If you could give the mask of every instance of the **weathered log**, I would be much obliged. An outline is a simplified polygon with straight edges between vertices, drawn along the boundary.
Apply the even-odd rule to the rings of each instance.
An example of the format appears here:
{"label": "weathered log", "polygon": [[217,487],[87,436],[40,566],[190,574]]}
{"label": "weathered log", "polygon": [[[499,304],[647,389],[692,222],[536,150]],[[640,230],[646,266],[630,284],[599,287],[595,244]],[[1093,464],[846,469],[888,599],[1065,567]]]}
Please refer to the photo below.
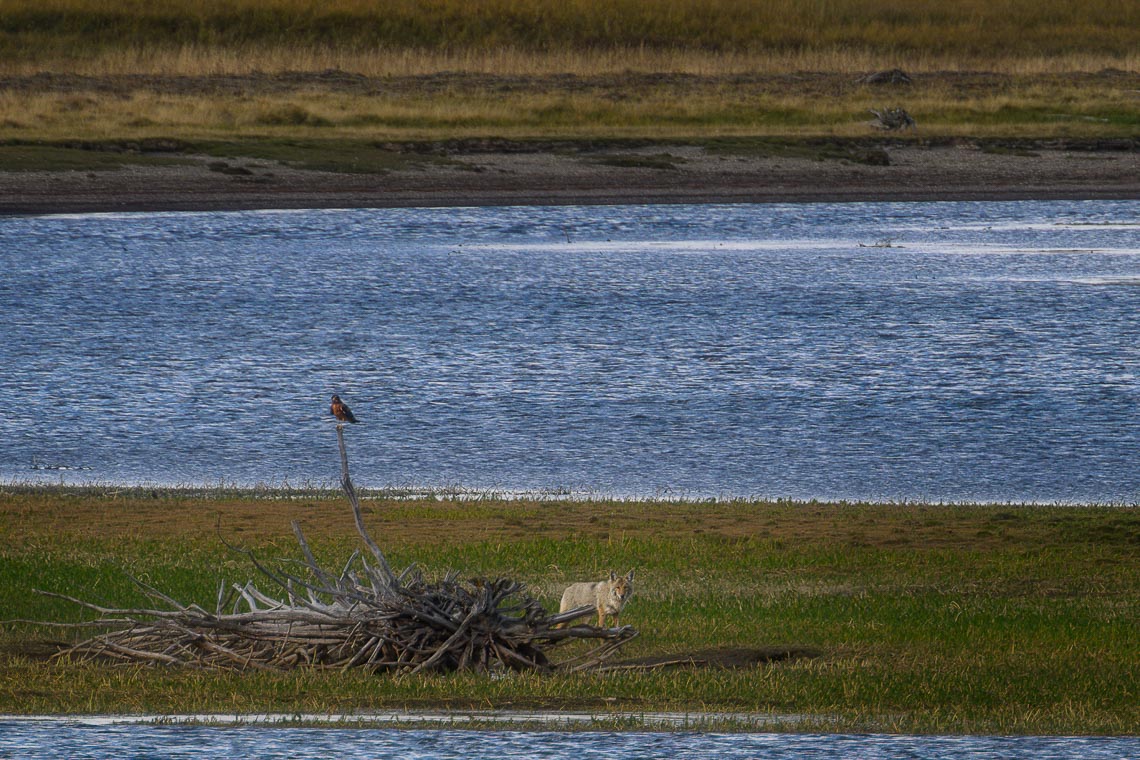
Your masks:
{"label": "weathered log", "polygon": [[887,84],[898,85],[903,84],[908,85],[912,83],[911,77],[904,71],[898,68],[888,70],[873,72],[859,78],[859,83],[874,84]]}

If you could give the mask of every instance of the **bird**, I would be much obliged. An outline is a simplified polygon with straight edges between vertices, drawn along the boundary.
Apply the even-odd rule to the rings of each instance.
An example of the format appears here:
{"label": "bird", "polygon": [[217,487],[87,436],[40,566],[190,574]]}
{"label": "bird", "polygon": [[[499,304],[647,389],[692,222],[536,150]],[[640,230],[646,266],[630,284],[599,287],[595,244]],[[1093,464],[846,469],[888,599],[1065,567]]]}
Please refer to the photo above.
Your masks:
{"label": "bird", "polygon": [[353,414],[347,405],[340,399],[338,395],[333,395],[331,401],[330,412],[338,421],[356,424],[358,421]]}

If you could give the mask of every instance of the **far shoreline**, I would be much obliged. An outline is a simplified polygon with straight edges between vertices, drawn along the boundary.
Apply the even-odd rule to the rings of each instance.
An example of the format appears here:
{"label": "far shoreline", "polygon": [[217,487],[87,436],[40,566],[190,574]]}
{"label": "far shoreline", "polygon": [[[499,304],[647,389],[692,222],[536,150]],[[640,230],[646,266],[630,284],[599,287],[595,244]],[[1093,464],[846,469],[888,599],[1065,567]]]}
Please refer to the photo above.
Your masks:
{"label": "far shoreline", "polygon": [[1031,149],[1006,150],[964,141],[953,144],[885,143],[873,149],[881,162],[799,156],[717,154],[693,145],[657,144],[632,149],[608,147],[522,152],[500,146],[494,149],[464,148],[445,155],[446,161],[415,163],[382,174],[317,171],[252,159],[219,160],[201,155],[180,156],[178,164],[124,163],[116,168],[15,171],[0,166],[0,216],[104,213],[517,206],[719,204],[1080,200],[1099,201],[1140,199],[1140,153],[1133,144],[1032,144]]}

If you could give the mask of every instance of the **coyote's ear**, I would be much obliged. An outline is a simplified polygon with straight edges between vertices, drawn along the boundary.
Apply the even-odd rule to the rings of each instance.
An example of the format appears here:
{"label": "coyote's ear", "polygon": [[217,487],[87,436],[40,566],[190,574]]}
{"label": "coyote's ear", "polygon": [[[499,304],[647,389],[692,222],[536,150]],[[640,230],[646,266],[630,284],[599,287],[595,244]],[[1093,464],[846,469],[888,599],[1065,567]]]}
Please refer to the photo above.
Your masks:
{"label": "coyote's ear", "polygon": [[609,572],[609,580],[611,581],[615,581],[616,579],[616,572],[611,569]]}
{"label": "coyote's ear", "polygon": [[625,578],[631,582],[634,578],[634,569],[631,569]]}

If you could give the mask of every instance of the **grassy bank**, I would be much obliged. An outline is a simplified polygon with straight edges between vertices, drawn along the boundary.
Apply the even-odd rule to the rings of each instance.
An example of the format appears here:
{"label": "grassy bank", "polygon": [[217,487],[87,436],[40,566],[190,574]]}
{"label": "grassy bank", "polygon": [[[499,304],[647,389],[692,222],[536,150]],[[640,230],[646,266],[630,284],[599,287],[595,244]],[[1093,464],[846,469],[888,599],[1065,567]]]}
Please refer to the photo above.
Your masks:
{"label": "grassy bank", "polygon": [[[623,0],[613,3],[504,0],[365,3],[354,0],[278,0],[131,2],[110,5],[100,0],[8,0],[0,17],[0,141],[136,140],[157,138],[191,140],[441,140],[458,138],[703,140],[727,136],[864,137],[871,133],[869,108],[903,107],[919,122],[914,137],[1126,138],[1140,132],[1140,9],[1120,0],[948,3],[931,0],[830,0],[826,2],[719,0]],[[867,85],[859,76],[894,67],[905,69],[915,80],[909,85]]]}
{"label": "grassy bank", "polygon": [[464,139],[550,140],[648,140],[692,144],[728,139],[853,140],[880,138],[885,134],[871,126],[871,108],[904,107],[918,121],[918,129],[890,135],[917,143],[949,139],[1098,140],[1135,138],[1140,132],[1140,74],[1109,71],[1089,74],[1021,75],[941,73],[915,76],[912,85],[868,85],[849,75],[832,73],[731,76],[630,73],[586,77],[554,75],[503,76],[448,73],[397,78],[362,78],[345,72],[207,77],[119,77],[37,76],[0,82],[0,144],[54,144],[129,141],[224,142],[243,145],[247,155],[257,156],[257,145],[276,143],[379,146],[383,144]]}
{"label": "grassy bank", "polygon": [[[811,728],[924,732],[1135,733],[1140,730],[1140,638],[1140,515],[1135,508],[1087,508],[761,503],[698,503],[406,501],[367,500],[369,528],[397,566],[417,561],[434,572],[454,568],[466,575],[509,575],[525,581],[552,608],[564,584],[616,569],[637,568],[637,592],[623,619],[641,631],[622,656],[643,657],[735,648],[810,654],[739,669],[693,668],[571,676],[518,676],[497,680],[467,676],[383,677],[354,673],[222,674],[46,662],[35,655],[37,641],[71,634],[5,623],[0,668],[0,712],[332,712],[425,707],[770,711],[808,715]],[[220,536],[247,546],[264,558],[297,557],[288,521],[300,520],[320,559],[336,567],[358,546],[347,505],[334,494],[267,495],[11,490],[0,495],[0,605],[5,617],[74,622],[83,613],[65,603],[32,594],[35,587],[122,606],[142,601],[125,576],[131,573],[183,601],[211,605],[220,580],[242,582],[256,575],[247,559],[226,549]]]}
{"label": "grassy bank", "polygon": [[240,51],[248,56],[288,50],[334,50],[349,54],[372,50],[499,51],[709,51],[738,54],[781,53],[897,55],[902,58],[987,61],[1079,55],[1119,60],[1136,54],[1140,12],[1133,3],[1112,0],[1075,3],[1065,0],[996,0],[947,3],[936,0],[829,0],[825,2],[725,0],[613,0],[604,4],[586,0],[394,0],[382,3],[340,0],[317,3],[307,0],[173,0],[159,4],[138,0],[109,4],[99,0],[7,0],[0,22],[0,61],[41,61],[92,59],[120,51],[193,50]]}

